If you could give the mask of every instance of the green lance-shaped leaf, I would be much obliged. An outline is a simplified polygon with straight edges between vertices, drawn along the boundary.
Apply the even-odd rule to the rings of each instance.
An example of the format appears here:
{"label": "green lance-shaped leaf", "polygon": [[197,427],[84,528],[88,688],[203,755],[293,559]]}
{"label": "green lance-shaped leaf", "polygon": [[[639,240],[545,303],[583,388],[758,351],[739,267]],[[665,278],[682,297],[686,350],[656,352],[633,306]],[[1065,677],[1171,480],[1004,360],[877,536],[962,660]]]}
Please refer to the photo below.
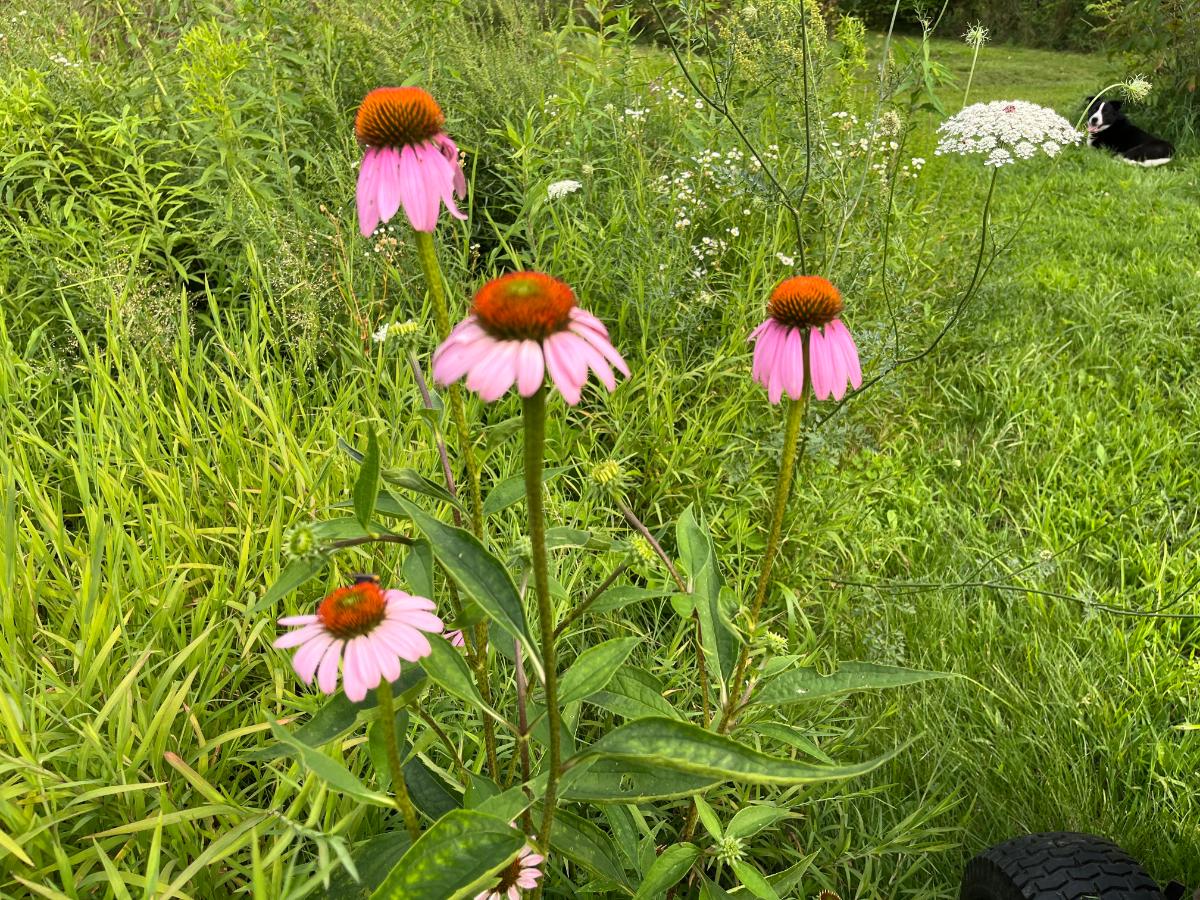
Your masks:
{"label": "green lance-shaped leaf", "polygon": [[813,667],[804,667],[790,670],[765,681],[750,699],[749,704],[780,706],[800,702],[826,698],[855,691],[891,688],[940,678],[949,677],[948,673],[920,670],[863,662],[842,662],[837,671],[828,675],[822,675]]}
{"label": "green lance-shaped leaf", "polygon": [[374,512],[379,485],[380,469],[380,454],[377,437],[373,426],[368,428],[367,437],[367,447],[353,491],[354,512],[358,521],[364,529],[369,529]]}
{"label": "green lance-shaped leaf", "polygon": [[302,586],[322,571],[328,562],[328,558],[320,553],[294,559],[288,563],[275,581],[263,596],[253,604],[248,615],[252,616],[273,605],[289,593]]}
{"label": "green lance-shaped leaf", "polygon": [[465,511],[461,503],[441,485],[410,468],[390,468],[381,470],[381,477],[385,483],[444,502],[456,507],[461,511]]}
{"label": "green lance-shaped leaf", "polygon": [[663,767],[643,764],[629,760],[597,759],[581,774],[577,775],[577,767],[569,769],[565,775],[561,795],[564,799],[597,804],[634,804],[657,800],[689,798],[720,783],[723,779],[684,773]]}
{"label": "green lance-shaped leaf", "polygon": [[[350,729],[355,724],[359,713],[375,708],[377,704],[376,691],[370,691],[362,701],[355,703],[339,691],[313,714],[309,721],[290,733],[294,739],[310,747],[316,748],[325,745]],[[407,693],[427,678],[419,666],[405,665],[402,670],[400,677],[392,683],[393,694],[398,697]],[[275,744],[250,751],[244,754],[244,759],[261,762],[288,755],[289,751],[286,745]]]}
{"label": "green lance-shaped leaf", "polygon": [[[505,478],[493,488],[483,502],[483,511],[485,515],[491,515],[499,512],[515,504],[525,497],[525,489],[524,474]],[[545,469],[543,473],[543,485],[547,484],[563,473],[567,471],[567,467],[554,467]]]}
{"label": "green lance-shaped leaf", "polygon": [[501,819],[471,810],[458,809],[448,813],[440,819],[411,846],[372,895],[373,900],[457,900],[474,896],[492,883],[497,874],[517,856],[525,844],[525,836]]}
{"label": "green lance-shaped leaf", "polygon": [[539,679],[544,680],[544,670],[539,651],[530,633],[518,592],[509,573],[502,563],[486,550],[474,536],[465,530],[442,523],[405,499],[397,497],[397,503],[429,541],[437,559],[467,596],[473,600],[498,627],[520,642]]}
{"label": "green lance-shaped leaf", "polygon": [[633,900],[655,900],[666,895],[667,891],[685,876],[699,855],[699,848],[690,843],[679,843],[666,848],[651,865],[635,895]]}
{"label": "green lance-shaped leaf", "polygon": [[506,720],[485,702],[476,684],[475,680],[460,651],[453,647],[448,640],[432,635],[430,642],[431,653],[420,660],[420,664],[430,679],[442,687],[453,696],[465,701],[503,724],[507,725]]}
{"label": "green lance-shaped leaf", "polygon": [[695,609],[699,617],[704,652],[709,662],[709,672],[721,674],[718,680],[722,704],[725,699],[726,683],[733,670],[738,650],[738,640],[727,624],[721,612],[721,593],[722,583],[715,548],[703,519],[697,520],[693,506],[688,506],[677,523],[677,541],[683,563],[691,578]]}
{"label": "green lance-shaped leaf", "polygon": [[556,814],[551,842],[552,850],[601,877],[625,888],[628,893],[633,893],[633,886],[621,863],[611,837],[590,821],[564,810],[559,810]]}
{"label": "green lance-shaped leaf", "polygon": [[[673,597],[677,594],[676,589],[653,589],[626,585],[611,588],[601,593],[592,606],[590,612],[594,615],[615,611],[637,603],[652,600]],[[681,597],[686,597],[690,604],[690,595],[679,595]]]}
{"label": "green lance-shaped leaf", "polygon": [[765,828],[772,826],[784,818],[791,818],[794,814],[783,808],[762,804],[757,804],[744,807],[737,812],[727,826],[726,833],[730,838],[747,839]]}
{"label": "green lance-shaped leaf", "polygon": [[341,763],[300,741],[276,723],[271,723],[271,730],[277,741],[289,748],[290,752],[304,767],[327,783],[330,787],[368,803],[386,807],[394,805],[391,798],[386,795],[369,790]]}
{"label": "green lance-shaped leaf", "polygon": [[589,702],[626,719],[661,716],[683,719],[683,714],[663,697],[663,686],[652,673],[634,666],[626,666],[615,673],[604,689],[596,692],[587,698]]}
{"label": "green lance-shaped leaf", "polygon": [[380,884],[411,844],[411,838],[404,829],[377,835],[351,847],[350,854],[358,874],[357,882],[345,869],[340,869],[333,875],[323,896],[325,900],[366,900],[374,889]]}
{"label": "green lance-shaped leaf", "polygon": [[564,705],[604,689],[620,669],[629,655],[641,640],[631,637],[610,640],[585,650],[571,665],[561,678],[559,697],[560,705]]}
{"label": "green lance-shaped leaf", "polygon": [[806,763],[770,756],[724,736],[713,733],[693,724],[667,718],[655,717],[632,721],[609,732],[568,762],[596,757],[640,763],[718,779],[757,784],[793,785],[854,777],[872,771],[897,752],[862,763],[832,766]]}
{"label": "green lance-shaped leaf", "polygon": [[748,863],[741,861],[737,861],[732,864],[735,873],[747,891],[760,900],[780,900],[779,896],[766,879],[758,870]]}
{"label": "green lance-shaped leaf", "polygon": [[432,598],[434,591],[434,565],[432,549],[428,541],[423,539],[419,539],[409,548],[402,565],[402,573],[411,593],[428,598]]}

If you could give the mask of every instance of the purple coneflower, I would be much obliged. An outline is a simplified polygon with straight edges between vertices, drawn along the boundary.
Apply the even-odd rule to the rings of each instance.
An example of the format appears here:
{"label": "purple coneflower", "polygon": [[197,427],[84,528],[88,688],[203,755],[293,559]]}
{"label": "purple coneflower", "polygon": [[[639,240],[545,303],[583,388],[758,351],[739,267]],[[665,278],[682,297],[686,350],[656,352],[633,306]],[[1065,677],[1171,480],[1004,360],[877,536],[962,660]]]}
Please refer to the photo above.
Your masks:
{"label": "purple coneflower", "polygon": [[814,394],[818,399],[843,398],[848,383],[859,389],[862,383],[861,369],[855,343],[847,328],[838,317],[843,307],[841,296],[834,284],[819,276],[794,276],[784,280],[772,292],[768,305],[768,317],[749,337],[755,344],[752,375],[755,381],[767,389],[769,402],[778,404],[784,394],[795,401],[801,399],[805,387],[806,370]]}
{"label": "purple coneflower", "polygon": [[361,578],[353,585],[335,590],[322,601],[315,614],[283,617],[278,624],[296,628],[273,642],[276,648],[299,647],[291,660],[296,673],[305,684],[312,684],[315,675],[319,689],[326,694],[333,694],[337,688],[339,664],[347,697],[354,702],[360,701],[385,678],[390,683],[400,677],[400,660],[414,662],[430,654],[431,648],[425,633],[441,634],[444,623],[431,611],[436,607],[431,600],[396,590],[382,590],[374,578]]}
{"label": "purple coneflower", "polygon": [[546,374],[570,406],[578,403],[590,369],[610,392],[617,386],[613,368],[628,377],[630,369],[610,341],[606,327],[595,316],[577,306],[574,293],[566,283],[540,272],[524,271],[507,274],[485,284],[475,296],[471,314],[454,328],[433,356],[434,380],[444,387],[466,376],[466,386],[488,403],[497,400],[515,384],[522,397],[532,397],[544,383]]}
{"label": "purple coneflower", "polygon": [[475,900],[518,900],[522,891],[532,890],[536,888],[539,880],[543,874],[539,867],[544,860],[543,856],[534,852],[533,848],[526,845],[514,861],[500,873],[500,880],[496,885],[476,895]]}
{"label": "purple coneflower", "polygon": [[368,93],[360,105],[355,122],[356,136],[365,149],[357,186],[357,206],[361,233],[368,237],[381,222],[388,222],[402,206],[413,228],[419,232],[434,232],[441,204],[445,204],[450,213],[460,219],[467,218],[455,205],[454,196],[465,197],[466,185],[455,143],[443,132],[444,116],[439,106],[430,94],[418,87],[380,87]]}

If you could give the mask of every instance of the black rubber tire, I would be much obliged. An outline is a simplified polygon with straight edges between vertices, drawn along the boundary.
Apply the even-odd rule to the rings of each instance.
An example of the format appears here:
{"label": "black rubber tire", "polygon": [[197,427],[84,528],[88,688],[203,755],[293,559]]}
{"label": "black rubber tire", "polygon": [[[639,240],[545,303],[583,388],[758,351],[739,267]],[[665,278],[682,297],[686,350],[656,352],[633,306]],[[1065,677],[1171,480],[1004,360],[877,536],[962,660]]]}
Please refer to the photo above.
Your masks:
{"label": "black rubber tire", "polygon": [[960,890],[960,900],[1164,900],[1164,896],[1156,883],[1135,860],[1110,841],[1086,834],[1058,832],[1027,835],[1004,842],[979,854],[966,866]]}

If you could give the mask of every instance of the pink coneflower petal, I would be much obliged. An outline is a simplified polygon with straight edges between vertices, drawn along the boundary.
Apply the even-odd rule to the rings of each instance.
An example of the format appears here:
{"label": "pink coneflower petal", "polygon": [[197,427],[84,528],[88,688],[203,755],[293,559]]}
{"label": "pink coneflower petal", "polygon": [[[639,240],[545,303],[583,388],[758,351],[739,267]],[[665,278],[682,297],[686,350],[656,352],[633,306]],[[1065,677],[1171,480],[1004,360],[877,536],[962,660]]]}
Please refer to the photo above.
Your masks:
{"label": "pink coneflower petal", "polygon": [[[399,200],[414,230],[424,232],[431,232],[435,229],[439,200],[437,194],[429,188],[415,148],[411,146],[405,146],[399,152],[398,176]],[[381,213],[387,212],[381,201]]]}
{"label": "pink coneflower petal", "polygon": [[334,641],[334,636],[323,633],[310,639],[297,651],[292,660],[293,667],[301,681],[306,684],[311,684],[318,666],[325,652]]}
{"label": "pink coneflower petal", "polygon": [[389,614],[394,610],[414,610],[431,611],[435,609],[435,605],[433,601],[427,598],[407,593],[396,589],[384,591],[384,596]]}
{"label": "pink coneflower petal", "polygon": [[532,396],[542,385],[545,375],[545,363],[542,349],[537,341],[526,339],[521,342],[517,362],[517,382],[519,394],[524,397]]}
{"label": "pink coneflower petal", "polygon": [[[624,359],[611,343],[606,335],[601,335],[589,329],[581,332],[573,328],[572,332],[588,343],[592,347],[614,368],[626,377],[630,376],[630,371]],[[613,386],[607,387],[611,391],[615,389],[615,381]]]}
{"label": "pink coneflower petal", "polygon": [[392,683],[400,676],[401,668],[397,655],[392,652],[386,642],[378,638],[377,634],[373,634],[366,637],[367,642],[382,679]]}
{"label": "pink coneflower petal", "polygon": [[327,650],[322,658],[317,675],[318,686],[322,693],[330,695],[336,692],[339,665],[344,649],[345,641],[335,641]]}
{"label": "pink coneflower petal", "polygon": [[861,366],[855,342],[846,326],[839,320],[834,320],[826,329],[827,337],[831,328],[843,358],[851,385],[856,389],[862,388],[862,375]]}
{"label": "pink coneflower petal", "polygon": [[793,328],[788,330],[785,342],[783,365],[784,389],[788,396],[793,400],[801,399],[804,383],[804,364],[803,341],[800,329]]}
{"label": "pink coneflower petal", "polygon": [[576,307],[571,311],[570,316],[572,320],[591,328],[596,331],[604,338],[609,338],[609,332],[607,328],[601,320],[589,311]]}
{"label": "pink coneflower petal", "polygon": [[394,610],[389,608],[385,614],[385,622],[399,625],[403,627],[436,633],[441,633],[443,629],[443,624],[440,618],[427,611],[419,610],[406,610],[398,609]]}
{"label": "pink coneflower petal", "polygon": [[453,188],[456,195],[460,198],[466,197],[466,180],[459,161],[459,152],[455,142],[445,134],[438,133],[432,140],[438,147],[446,160],[453,166]]}
{"label": "pink coneflower petal", "polygon": [[271,645],[277,649],[284,649],[297,646],[326,633],[324,628],[319,622],[301,627],[277,638]]}
{"label": "pink coneflower petal", "polygon": [[465,638],[461,630],[457,630],[445,633],[445,636],[452,646],[459,648],[465,647]]}
{"label": "pink coneflower petal", "polygon": [[380,221],[379,208],[377,194],[379,151],[374,148],[367,148],[360,169],[356,193],[356,202],[361,233],[365,237],[370,236]]}
{"label": "pink coneflower petal", "polygon": [[455,191],[457,183],[462,177],[456,162],[452,164],[437,145],[432,143],[416,148],[419,161],[423,167],[427,187],[438,196],[450,214],[461,220],[466,220],[466,215],[459,210],[455,202]]}
{"label": "pink coneflower petal", "polygon": [[477,365],[468,373],[466,383],[467,388],[477,393],[486,402],[493,402],[501,396],[513,385],[517,378],[517,355],[521,345],[514,341],[501,341],[491,354]]}
{"label": "pink coneflower petal", "polygon": [[467,345],[459,345],[447,348],[444,353],[435,356],[433,367],[434,380],[441,386],[447,386],[465,375],[490,357],[496,350],[500,342],[489,336],[485,336]]}
{"label": "pink coneflower petal", "polygon": [[394,148],[381,148],[377,153],[374,187],[379,218],[384,222],[390,220],[397,212],[401,203],[401,174],[399,162],[400,156]]}
{"label": "pink coneflower petal", "polygon": [[311,624],[319,621],[319,617],[315,615],[310,614],[306,615],[286,616],[278,620],[278,624],[282,626],[294,626]]}

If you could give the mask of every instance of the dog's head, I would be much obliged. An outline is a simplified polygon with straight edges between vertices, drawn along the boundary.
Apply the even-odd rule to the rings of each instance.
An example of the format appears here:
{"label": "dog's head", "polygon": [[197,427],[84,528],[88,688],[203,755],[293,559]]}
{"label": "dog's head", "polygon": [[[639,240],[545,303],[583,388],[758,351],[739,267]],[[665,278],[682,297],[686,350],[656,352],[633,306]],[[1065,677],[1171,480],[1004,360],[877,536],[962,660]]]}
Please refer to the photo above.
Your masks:
{"label": "dog's head", "polygon": [[1100,133],[1125,117],[1122,111],[1122,100],[1103,100],[1092,96],[1089,100],[1086,122],[1087,131],[1092,134]]}

